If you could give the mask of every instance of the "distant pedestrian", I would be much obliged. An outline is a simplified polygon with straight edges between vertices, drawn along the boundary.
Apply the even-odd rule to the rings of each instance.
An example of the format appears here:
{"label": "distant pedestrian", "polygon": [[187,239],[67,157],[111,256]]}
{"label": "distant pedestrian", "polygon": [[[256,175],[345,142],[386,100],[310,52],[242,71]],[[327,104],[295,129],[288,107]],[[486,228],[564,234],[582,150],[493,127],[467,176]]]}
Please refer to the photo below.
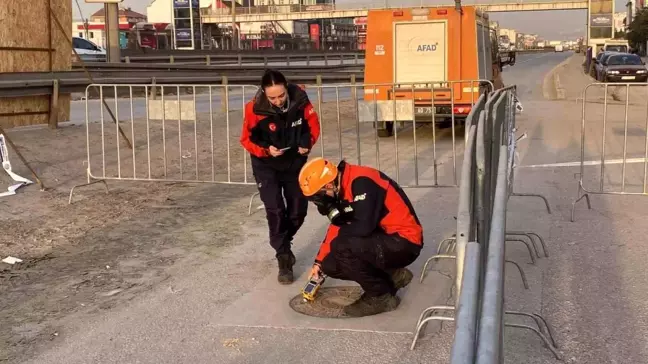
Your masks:
{"label": "distant pedestrian", "polygon": [[260,89],[251,101],[245,105],[244,120],[240,141],[244,148],[251,154],[252,168],[261,199],[265,207],[269,231],[270,244],[275,250],[279,268],[278,281],[282,284],[290,284],[294,280],[292,268],[296,260],[291,248],[293,238],[303,223],[307,213],[308,201],[303,195],[298,182],[299,172],[308,159],[308,155],[319,137],[320,129],[318,117],[305,91],[293,84],[288,83],[284,75],[278,71],[268,70],[263,75]]}

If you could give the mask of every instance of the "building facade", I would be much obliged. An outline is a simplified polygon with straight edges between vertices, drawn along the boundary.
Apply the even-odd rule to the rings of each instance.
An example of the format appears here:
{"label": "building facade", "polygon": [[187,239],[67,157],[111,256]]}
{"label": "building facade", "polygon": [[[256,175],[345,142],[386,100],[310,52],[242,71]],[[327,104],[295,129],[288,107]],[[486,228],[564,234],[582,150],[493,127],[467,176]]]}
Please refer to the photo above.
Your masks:
{"label": "building facade", "polygon": [[628,26],[629,25],[630,21],[627,21],[627,13],[625,12],[616,12],[613,17],[613,21],[614,27],[615,32],[624,32],[626,29],[626,21]]}
{"label": "building facade", "polygon": [[[79,21],[73,22],[72,27],[72,33],[73,37],[79,37],[90,41],[98,46],[105,48],[107,44],[105,26],[105,14],[103,7],[91,15],[89,22]],[[147,17],[140,13],[132,11],[130,8],[119,8],[119,30],[120,48],[127,48],[129,31],[138,23],[142,23],[147,21]]]}

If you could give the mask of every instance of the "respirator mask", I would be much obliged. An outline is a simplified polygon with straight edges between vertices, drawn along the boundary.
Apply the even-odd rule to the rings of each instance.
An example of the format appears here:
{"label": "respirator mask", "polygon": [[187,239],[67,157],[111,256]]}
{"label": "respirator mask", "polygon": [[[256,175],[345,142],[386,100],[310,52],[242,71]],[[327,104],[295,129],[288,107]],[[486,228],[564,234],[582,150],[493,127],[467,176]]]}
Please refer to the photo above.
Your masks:
{"label": "respirator mask", "polygon": [[324,191],[320,191],[308,199],[315,204],[320,214],[327,217],[332,224],[339,226],[344,224],[350,220],[353,213],[353,209],[348,202],[341,201],[336,197],[330,196]]}

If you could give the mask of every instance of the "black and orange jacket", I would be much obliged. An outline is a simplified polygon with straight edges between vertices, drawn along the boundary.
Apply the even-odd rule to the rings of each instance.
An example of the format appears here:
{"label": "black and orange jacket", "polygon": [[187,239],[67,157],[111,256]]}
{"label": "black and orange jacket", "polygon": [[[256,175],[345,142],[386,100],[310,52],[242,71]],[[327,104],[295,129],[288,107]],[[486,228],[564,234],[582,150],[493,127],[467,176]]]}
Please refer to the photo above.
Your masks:
{"label": "black and orange jacket", "polygon": [[330,225],[315,261],[320,264],[330,251],[330,244],[337,237],[343,238],[344,236],[363,237],[369,236],[378,229],[387,234],[396,234],[414,244],[422,246],[423,242],[422,227],[410,201],[402,189],[397,183],[380,171],[369,167],[348,164],[344,160],[338,165],[338,170],[341,174],[339,195],[342,202],[350,204],[354,211],[350,223],[340,226]]}
{"label": "black and orange jacket", "polygon": [[[271,104],[261,89],[245,107],[243,128],[240,139],[242,146],[251,154],[253,161],[257,160],[277,167],[288,164],[296,157],[300,156],[298,152],[298,147],[310,149],[315,145],[320,133],[320,127],[318,117],[305,91],[295,85],[289,84],[287,88],[289,107],[284,113]],[[272,157],[267,150],[271,145],[279,149],[290,147],[281,157]]]}

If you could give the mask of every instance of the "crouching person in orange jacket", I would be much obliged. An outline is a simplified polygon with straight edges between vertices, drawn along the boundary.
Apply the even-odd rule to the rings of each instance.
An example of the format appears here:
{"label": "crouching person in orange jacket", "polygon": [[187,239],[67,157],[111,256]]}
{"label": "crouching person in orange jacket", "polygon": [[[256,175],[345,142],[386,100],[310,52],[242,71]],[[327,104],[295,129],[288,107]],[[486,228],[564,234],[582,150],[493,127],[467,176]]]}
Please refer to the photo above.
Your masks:
{"label": "crouching person in orange jacket", "polygon": [[395,292],[410,283],[413,275],[406,267],[416,260],[423,246],[422,227],[409,199],[397,183],[381,172],[369,167],[354,165],[342,161],[337,166],[325,159],[315,158],[305,164],[300,171],[299,183],[304,195],[316,205],[320,214],[327,216],[331,222],[312,269],[311,277],[318,278],[321,272],[332,278],[355,281],[361,286],[364,292],[360,299],[344,308],[346,315],[353,317],[367,316],[393,310],[401,303]]}

